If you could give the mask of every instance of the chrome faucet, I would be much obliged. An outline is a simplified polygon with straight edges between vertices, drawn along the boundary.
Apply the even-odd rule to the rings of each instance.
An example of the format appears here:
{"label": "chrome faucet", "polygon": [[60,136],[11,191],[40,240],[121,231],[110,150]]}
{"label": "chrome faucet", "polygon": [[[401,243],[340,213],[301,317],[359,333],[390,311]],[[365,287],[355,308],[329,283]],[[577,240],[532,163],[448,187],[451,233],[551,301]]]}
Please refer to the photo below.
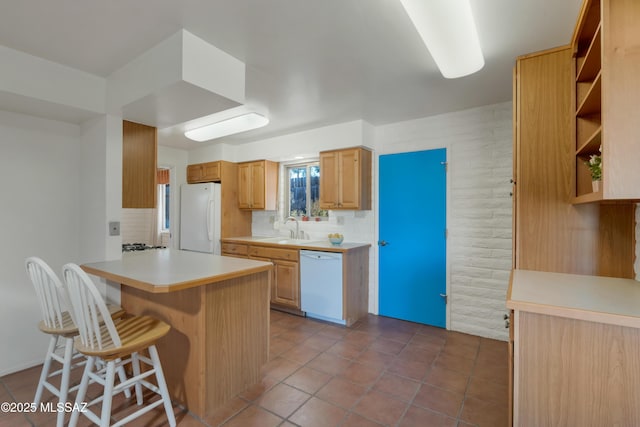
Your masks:
{"label": "chrome faucet", "polygon": [[296,227],[295,236],[292,229],[290,232],[291,238],[298,239],[299,239],[299,223],[298,221],[295,217],[291,216],[290,216],[285,219],[285,223],[291,220],[295,222]]}

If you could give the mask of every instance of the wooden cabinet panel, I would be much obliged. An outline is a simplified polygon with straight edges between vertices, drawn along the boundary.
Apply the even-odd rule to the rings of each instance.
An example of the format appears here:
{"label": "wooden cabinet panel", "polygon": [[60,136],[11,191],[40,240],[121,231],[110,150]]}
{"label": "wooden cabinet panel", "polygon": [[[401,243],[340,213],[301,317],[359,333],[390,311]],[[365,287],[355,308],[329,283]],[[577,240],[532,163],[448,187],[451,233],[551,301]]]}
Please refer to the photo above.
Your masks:
{"label": "wooden cabinet panel", "polygon": [[238,205],[240,209],[250,209],[252,202],[252,189],[251,182],[252,178],[251,173],[251,163],[242,163],[238,165]]}
{"label": "wooden cabinet panel", "polygon": [[300,294],[299,271],[299,263],[279,260],[273,260],[275,276],[275,282],[273,297],[273,302],[286,305],[296,309],[300,309]]}
{"label": "wooden cabinet panel", "polygon": [[290,261],[299,261],[299,251],[296,249],[287,249],[274,247],[258,246],[251,246],[249,250],[249,256],[263,257]]}
{"label": "wooden cabinet panel", "polygon": [[516,65],[516,90],[514,97],[516,114],[514,155],[516,191],[514,218],[515,267],[520,269],[624,277],[633,277],[634,248],[634,207],[630,205],[571,204],[575,186],[571,173],[575,161],[571,125],[573,113],[571,98],[571,88],[574,82],[571,49],[567,46],[518,58]]}
{"label": "wooden cabinet panel", "polygon": [[640,329],[520,311],[516,319],[516,397],[514,409],[514,426],[557,426],[564,425],[587,426],[640,425],[640,390],[638,383],[640,372]]}
{"label": "wooden cabinet panel", "polygon": [[122,156],[122,208],[156,208],[157,196],[156,180],[157,172],[157,128],[127,121],[123,121]]}
{"label": "wooden cabinet panel", "polygon": [[190,183],[215,182],[221,181],[221,162],[217,161],[215,162],[211,162],[188,165],[187,168],[187,182]]}
{"label": "wooden cabinet panel", "polygon": [[245,245],[233,243],[224,243],[224,241],[221,245],[221,251],[222,255],[239,257],[242,258],[248,258],[248,245]]}
{"label": "wooden cabinet panel", "polygon": [[238,164],[238,205],[240,209],[265,210],[275,210],[277,205],[277,191],[278,169],[278,163],[264,160],[252,162],[244,162]]}
{"label": "wooden cabinet panel", "polygon": [[371,209],[371,170],[372,154],[369,150],[360,147],[320,153],[320,168],[321,172],[320,181],[320,208],[325,209],[337,209],[366,210]]}
{"label": "wooden cabinet panel", "polygon": [[289,309],[300,310],[300,290],[299,267],[299,251],[296,249],[289,249],[267,246],[256,246],[250,245],[248,251],[249,258],[263,261],[272,262],[274,266],[272,279],[271,302]]}
{"label": "wooden cabinet panel", "polygon": [[332,209],[339,205],[339,188],[340,182],[339,173],[338,156],[336,152],[324,152],[320,154],[320,169],[321,173],[319,194],[320,202],[319,202],[321,209]]}

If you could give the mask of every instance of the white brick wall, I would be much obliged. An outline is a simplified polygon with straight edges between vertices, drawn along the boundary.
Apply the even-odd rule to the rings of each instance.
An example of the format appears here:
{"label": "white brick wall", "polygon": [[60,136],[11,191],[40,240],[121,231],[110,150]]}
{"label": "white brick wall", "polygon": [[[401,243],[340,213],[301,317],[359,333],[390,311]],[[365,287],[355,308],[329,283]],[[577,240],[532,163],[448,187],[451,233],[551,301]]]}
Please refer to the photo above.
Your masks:
{"label": "white brick wall", "polygon": [[473,109],[383,126],[376,128],[376,148],[379,154],[406,152],[445,147],[448,152],[448,227],[449,231],[448,250],[448,292],[450,296],[450,329],[506,341],[508,335],[502,316],[506,313],[505,302],[512,256],[512,209],[510,196],[512,171],[512,103],[508,102]]}

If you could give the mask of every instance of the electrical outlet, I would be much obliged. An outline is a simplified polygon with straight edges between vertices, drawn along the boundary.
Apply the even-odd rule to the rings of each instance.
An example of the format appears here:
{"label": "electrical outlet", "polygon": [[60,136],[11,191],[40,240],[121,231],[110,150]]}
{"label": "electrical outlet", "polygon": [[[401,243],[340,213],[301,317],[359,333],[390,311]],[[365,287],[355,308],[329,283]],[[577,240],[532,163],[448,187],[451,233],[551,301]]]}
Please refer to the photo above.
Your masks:
{"label": "electrical outlet", "polygon": [[120,234],[120,222],[118,221],[112,221],[114,222],[109,222],[109,236],[119,236]]}
{"label": "electrical outlet", "polygon": [[344,225],[344,216],[337,216],[336,219],[337,224],[340,225]]}

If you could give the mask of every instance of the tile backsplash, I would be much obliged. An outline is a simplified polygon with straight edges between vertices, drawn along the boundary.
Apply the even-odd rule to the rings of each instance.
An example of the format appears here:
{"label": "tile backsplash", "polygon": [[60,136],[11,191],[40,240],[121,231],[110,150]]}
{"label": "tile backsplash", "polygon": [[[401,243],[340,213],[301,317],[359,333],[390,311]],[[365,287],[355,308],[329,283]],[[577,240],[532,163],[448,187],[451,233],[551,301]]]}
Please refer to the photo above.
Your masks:
{"label": "tile backsplash", "polygon": [[157,209],[122,209],[121,229],[122,243],[144,243],[150,245],[156,245],[157,213]]}

